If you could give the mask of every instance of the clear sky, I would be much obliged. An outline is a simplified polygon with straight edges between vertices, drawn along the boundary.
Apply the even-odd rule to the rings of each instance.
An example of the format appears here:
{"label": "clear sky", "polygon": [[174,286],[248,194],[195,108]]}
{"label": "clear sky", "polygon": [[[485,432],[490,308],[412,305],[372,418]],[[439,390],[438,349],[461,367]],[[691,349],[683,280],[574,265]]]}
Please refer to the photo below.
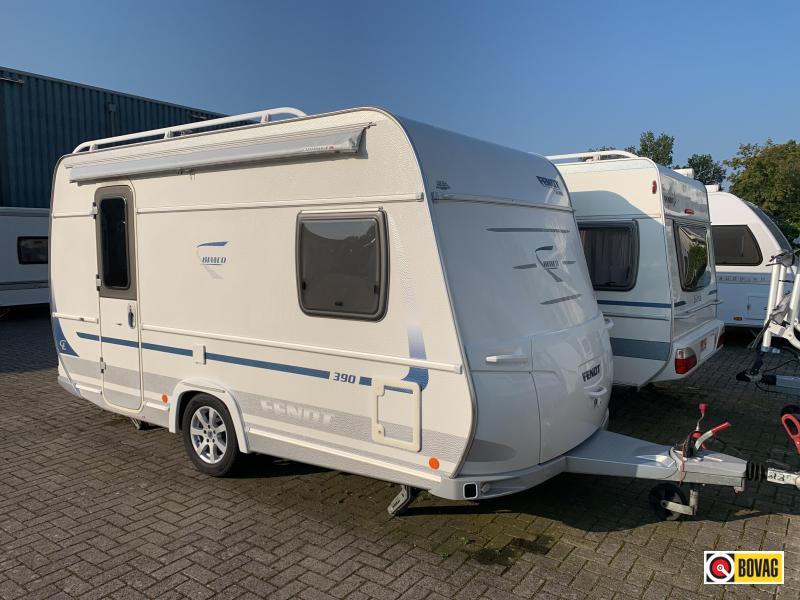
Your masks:
{"label": "clear sky", "polygon": [[783,141],[800,136],[800,3],[787,1],[597,2],[354,1],[282,2],[184,0],[88,1],[0,0],[0,65],[225,113],[244,112],[288,104],[310,113],[361,105],[378,105],[399,114],[509,146],[546,154],[578,151],[601,145],[625,146],[636,143],[642,130],[665,131],[676,137],[675,159],[681,163],[692,153],[711,153],[717,160],[732,156],[741,142]]}

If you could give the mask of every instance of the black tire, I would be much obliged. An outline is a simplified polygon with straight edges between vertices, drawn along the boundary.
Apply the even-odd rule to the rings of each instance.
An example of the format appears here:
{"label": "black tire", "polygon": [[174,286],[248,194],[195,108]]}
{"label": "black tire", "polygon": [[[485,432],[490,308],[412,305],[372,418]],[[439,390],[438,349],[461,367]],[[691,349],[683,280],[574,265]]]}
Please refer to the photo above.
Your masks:
{"label": "black tire", "polygon": [[[181,425],[181,430],[185,448],[188,455],[195,468],[205,474],[215,477],[223,477],[232,473],[240,456],[238,441],[232,420],[224,403],[216,397],[202,393],[193,397],[189,402],[183,414]],[[215,433],[213,423],[208,427],[203,429],[207,434],[197,436],[192,434],[192,421],[196,414],[199,420],[203,416],[209,421],[208,416],[215,413],[224,424],[224,451],[220,451],[219,444],[222,440],[222,431]],[[195,449],[195,442],[202,444],[205,440],[205,444],[201,449],[203,453]],[[214,417],[217,429],[219,429],[218,419]],[[211,455],[209,451],[212,447],[215,454]],[[220,456],[215,456],[218,451]]]}
{"label": "black tire", "polygon": [[658,516],[665,521],[675,521],[683,517],[682,513],[674,512],[662,506],[660,501],[665,500],[685,505],[689,505],[685,494],[681,488],[671,483],[661,483],[652,488],[649,497],[650,504]]}
{"label": "black tire", "polygon": [[783,407],[781,411],[781,418],[786,414],[792,414],[800,419],[800,406],[790,404]]}

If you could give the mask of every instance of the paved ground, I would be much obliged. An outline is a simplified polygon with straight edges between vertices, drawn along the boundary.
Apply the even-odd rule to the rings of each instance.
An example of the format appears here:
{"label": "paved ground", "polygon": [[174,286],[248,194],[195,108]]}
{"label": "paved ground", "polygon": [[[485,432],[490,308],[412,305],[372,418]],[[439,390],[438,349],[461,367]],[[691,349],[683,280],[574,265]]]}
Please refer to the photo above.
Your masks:
{"label": "paved ground", "polygon": [[[265,457],[254,458],[240,478],[223,480],[204,477],[191,468],[179,438],[161,430],[136,432],[127,420],[102,411],[63,392],[56,382],[55,360],[46,313],[32,311],[0,319],[0,598],[37,597],[154,598],[380,598],[613,598],[800,598],[800,493],[764,484],[737,497],[727,490],[703,490],[700,518],[682,522],[658,523],[647,505],[648,483],[581,476],[562,476],[526,493],[477,505],[422,497],[403,518],[390,519],[384,511],[396,488],[382,482]],[[696,376],[682,383],[617,397],[611,429],[670,444],[692,428],[698,401],[711,403],[710,421],[732,420],[736,427],[725,434],[729,451],[800,465],[776,419],[785,400],[733,381],[733,375],[750,361],[740,336]],[[785,586],[715,588],[702,585],[702,550],[713,549],[785,549],[787,566]]]}

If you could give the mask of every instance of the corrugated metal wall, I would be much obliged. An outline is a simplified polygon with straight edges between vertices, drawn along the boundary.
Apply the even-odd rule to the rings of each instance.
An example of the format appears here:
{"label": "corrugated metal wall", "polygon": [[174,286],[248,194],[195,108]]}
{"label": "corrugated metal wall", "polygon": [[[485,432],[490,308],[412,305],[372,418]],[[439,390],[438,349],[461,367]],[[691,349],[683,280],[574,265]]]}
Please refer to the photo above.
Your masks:
{"label": "corrugated metal wall", "polygon": [[220,116],[209,112],[44,77],[0,67],[0,206],[49,207],[53,171],[58,158],[70,152],[83,141],[199,121]]}

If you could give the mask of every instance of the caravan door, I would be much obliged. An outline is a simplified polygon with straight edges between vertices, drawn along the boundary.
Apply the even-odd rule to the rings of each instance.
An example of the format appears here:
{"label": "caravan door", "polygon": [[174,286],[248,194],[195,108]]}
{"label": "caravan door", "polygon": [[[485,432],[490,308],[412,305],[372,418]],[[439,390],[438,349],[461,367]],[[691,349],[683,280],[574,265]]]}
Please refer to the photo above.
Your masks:
{"label": "caravan door", "polygon": [[97,207],[96,228],[99,273],[98,277],[101,355],[103,363],[103,395],[108,404],[133,411],[139,410],[141,403],[140,344],[135,261],[134,228],[134,203],[132,189],[126,186],[112,186],[99,189],[94,199]]}

